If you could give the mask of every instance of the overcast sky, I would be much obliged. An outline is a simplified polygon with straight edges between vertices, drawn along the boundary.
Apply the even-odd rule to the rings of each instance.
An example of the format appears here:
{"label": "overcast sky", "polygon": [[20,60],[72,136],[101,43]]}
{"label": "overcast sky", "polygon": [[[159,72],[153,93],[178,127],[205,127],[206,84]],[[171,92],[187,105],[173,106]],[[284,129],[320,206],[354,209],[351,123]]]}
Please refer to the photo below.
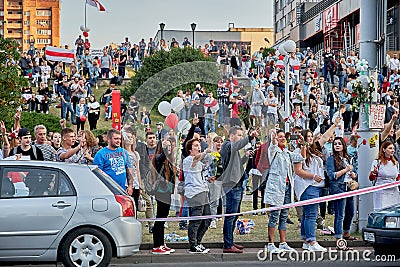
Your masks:
{"label": "overcast sky", "polygon": [[[122,42],[126,36],[136,44],[142,37],[147,41],[149,37],[154,37],[159,27],[160,22],[166,23],[165,30],[191,30],[190,25],[194,21],[197,25],[196,30],[227,30],[230,22],[235,23],[235,27],[273,27],[273,0],[225,0],[221,1],[213,0],[185,0],[143,0],[99,0],[108,12],[99,12],[95,7],[87,6],[87,27],[91,29],[89,33],[89,39],[92,44],[92,48],[100,48],[112,42]],[[84,25],[85,4],[86,0],[61,0],[61,45],[69,44],[73,45],[80,32],[80,25]]]}

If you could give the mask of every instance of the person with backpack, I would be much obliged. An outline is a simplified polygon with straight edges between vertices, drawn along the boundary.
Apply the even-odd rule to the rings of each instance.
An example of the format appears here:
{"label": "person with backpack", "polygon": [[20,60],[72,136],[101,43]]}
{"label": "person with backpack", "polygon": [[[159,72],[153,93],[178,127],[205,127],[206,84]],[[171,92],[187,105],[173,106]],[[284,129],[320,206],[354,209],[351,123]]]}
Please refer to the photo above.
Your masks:
{"label": "person with backpack", "polygon": [[11,156],[15,155],[17,160],[18,159],[37,160],[39,160],[43,161],[44,159],[42,151],[37,147],[33,145],[31,145],[31,134],[28,128],[21,128],[18,132],[18,137],[20,144],[19,146],[15,147],[14,148],[14,149],[10,151],[9,156]]}

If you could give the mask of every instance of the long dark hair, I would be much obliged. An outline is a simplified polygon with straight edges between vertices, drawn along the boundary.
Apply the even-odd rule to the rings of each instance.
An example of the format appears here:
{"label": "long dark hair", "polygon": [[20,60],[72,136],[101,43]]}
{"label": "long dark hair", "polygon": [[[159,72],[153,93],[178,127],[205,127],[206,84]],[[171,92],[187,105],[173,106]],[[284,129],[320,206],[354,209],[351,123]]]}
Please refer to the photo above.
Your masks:
{"label": "long dark hair", "polygon": [[[311,159],[311,157],[312,155],[317,156],[321,158],[323,157],[322,152],[317,147],[316,142],[312,141],[314,142],[310,144],[307,144],[306,157],[305,161],[307,166],[309,166]],[[308,129],[304,129],[306,130],[302,130],[301,135],[302,136],[304,141],[307,140],[307,137],[308,133],[311,133],[312,135],[312,131]]]}
{"label": "long dark hair", "polygon": [[[341,137],[335,137],[332,146],[333,156],[334,158],[335,168],[338,172],[339,171],[345,168],[343,161],[343,158],[346,158],[350,164],[350,157],[347,152],[347,146],[343,138]],[[343,151],[341,152],[335,150],[334,146],[334,142],[338,140],[342,142],[341,143],[343,147]]]}
{"label": "long dark hair", "polygon": [[176,168],[173,163],[174,163],[174,159],[172,150],[170,154],[166,154],[163,150],[162,143],[161,139],[157,144],[156,150],[155,151],[154,156],[152,159],[153,172],[153,177],[156,177],[156,172],[158,172],[156,164],[156,156],[162,153],[165,153],[166,157],[166,158],[162,164],[164,166],[163,170],[164,169],[163,173],[159,173],[165,180],[170,181],[170,178],[172,178],[172,182],[174,182],[174,180],[176,172]]}

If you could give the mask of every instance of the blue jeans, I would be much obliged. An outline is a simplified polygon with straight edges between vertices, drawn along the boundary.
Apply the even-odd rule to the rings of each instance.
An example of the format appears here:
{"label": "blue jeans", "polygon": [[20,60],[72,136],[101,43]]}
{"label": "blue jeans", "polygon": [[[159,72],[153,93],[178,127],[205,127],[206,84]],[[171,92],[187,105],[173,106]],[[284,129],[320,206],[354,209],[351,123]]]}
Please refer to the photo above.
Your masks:
{"label": "blue jeans", "polygon": [[[301,239],[304,240],[304,238],[307,242],[316,241],[316,236],[315,232],[316,230],[316,221],[318,213],[318,204],[307,205],[303,206],[303,211],[301,221]],[[301,196],[300,201],[317,198],[321,195],[320,194],[321,188],[312,186],[308,186]]]}
{"label": "blue jeans", "polygon": [[[353,197],[332,201],[334,209],[335,216],[334,217],[334,226],[335,238],[342,238],[344,229],[346,233],[349,232],[353,216],[354,216],[354,201]],[[339,184],[333,188],[338,189],[331,193],[336,194],[346,192],[347,184]]]}
{"label": "blue jeans", "polygon": [[136,71],[140,69],[141,67],[141,61],[136,61],[136,59],[133,63],[133,64],[132,68]]}
{"label": "blue jeans", "polygon": [[219,116],[218,120],[220,121],[218,123],[222,125],[225,124],[225,117],[226,117],[228,112],[227,111],[226,112],[227,108],[225,104],[220,104],[220,108],[218,112]]}
{"label": "blue jeans", "polygon": [[108,68],[101,68],[101,78],[106,78],[108,79],[109,77],[110,69]]}
{"label": "blue jeans", "polygon": [[75,113],[72,107],[72,106],[71,102],[63,102],[62,100],[61,104],[62,102],[62,119],[65,119],[66,118],[67,110],[70,111],[71,115],[71,120],[74,124],[75,122]]}
{"label": "blue jeans", "polygon": [[210,132],[215,132],[215,118],[214,114],[205,114],[205,126],[204,124],[205,135],[206,135]]}
{"label": "blue jeans", "polygon": [[339,80],[339,84],[338,88],[341,93],[343,87],[345,84],[344,85],[344,80],[345,76],[343,75],[339,76],[338,75]]}
{"label": "blue jeans", "polygon": [[[224,213],[229,214],[236,213],[240,211],[240,206],[242,198],[243,190],[244,189],[240,186],[231,189],[227,189],[223,188],[226,194],[226,212]],[[237,220],[237,216],[227,216],[229,217],[225,217],[224,222],[223,230],[224,242],[224,248],[231,248],[233,245],[233,234],[235,227],[236,222]]]}
{"label": "blue jeans", "polygon": [[[278,230],[286,230],[286,222],[288,217],[289,209],[283,209],[279,210],[272,211],[271,210],[269,219],[268,228],[275,228],[275,227],[279,219]],[[287,185],[286,186],[285,192],[284,203],[282,204],[287,204],[291,202],[291,185],[289,184]]]}

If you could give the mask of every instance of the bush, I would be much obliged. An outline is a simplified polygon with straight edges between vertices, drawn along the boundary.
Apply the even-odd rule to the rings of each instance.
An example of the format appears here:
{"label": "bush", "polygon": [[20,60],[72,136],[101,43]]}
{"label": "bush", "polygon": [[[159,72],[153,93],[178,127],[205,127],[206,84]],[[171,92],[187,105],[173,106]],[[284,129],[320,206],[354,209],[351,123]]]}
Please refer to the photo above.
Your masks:
{"label": "bush", "polygon": [[206,57],[197,49],[187,47],[182,49],[178,48],[173,48],[170,52],[158,51],[150,57],[145,59],[142,67],[131,80],[130,84],[121,93],[127,100],[131,95],[135,95],[137,100],[143,105],[149,108],[157,107],[159,102],[164,100],[169,101],[177,95],[178,90],[186,91],[188,89],[193,90],[198,82],[208,90],[214,91],[214,97],[216,90],[218,81],[220,77],[217,67],[213,58]]}
{"label": "bush", "polygon": [[60,121],[60,117],[49,114],[38,113],[34,112],[32,113],[26,112],[22,112],[21,117],[21,127],[30,129],[33,132],[35,126],[40,124],[45,126],[47,128],[47,132],[59,132],[62,130],[59,121]]}

